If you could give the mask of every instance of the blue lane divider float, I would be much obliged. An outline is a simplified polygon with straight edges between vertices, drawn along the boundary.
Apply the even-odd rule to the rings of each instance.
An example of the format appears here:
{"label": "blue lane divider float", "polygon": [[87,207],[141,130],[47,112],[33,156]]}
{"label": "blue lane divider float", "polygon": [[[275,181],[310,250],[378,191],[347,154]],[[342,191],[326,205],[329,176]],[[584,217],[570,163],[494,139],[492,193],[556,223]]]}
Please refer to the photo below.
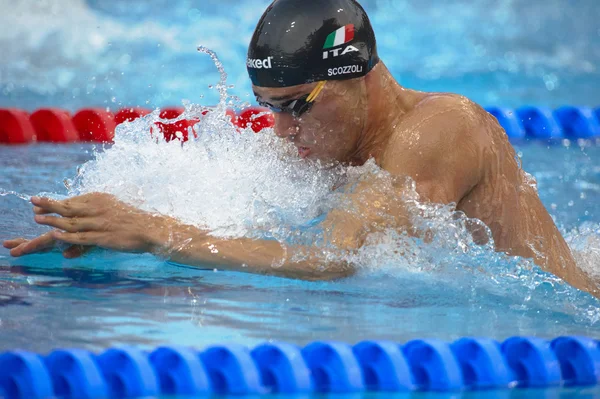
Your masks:
{"label": "blue lane divider float", "polygon": [[516,382],[517,386],[522,387],[533,387],[538,388],[556,386],[561,383],[562,377],[559,362],[549,342],[538,338],[513,337],[505,341],[502,345],[502,351],[511,369],[515,372]]}
{"label": "blue lane divider float", "polygon": [[516,109],[516,114],[523,126],[526,132],[526,136],[536,139],[547,140],[554,140],[564,138],[564,132],[562,128],[551,109],[547,107],[541,107],[525,106]]}
{"label": "blue lane divider float", "polygon": [[269,392],[276,392],[284,394],[288,394],[309,393],[313,391],[313,381],[311,377],[311,372],[301,353],[301,349],[297,346],[285,343],[270,343],[261,345],[253,349],[251,353],[253,359],[258,367],[262,383]]}
{"label": "blue lane divider float", "polygon": [[364,381],[368,390],[373,391],[413,391],[417,388],[406,357],[403,355],[401,346],[397,343],[384,341],[364,341],[354,346],[353,351],[362,369],[363,373]]}
{"label": "blue lane divider float", "polygon": [[211,382],[205,366],[202,362],[196,351],[190,348],[182,347],[160,347],[150,354],[149,359],[156,372],[161,393],[165,395],[200,396],[213,392]]}
{"label": "blue lane divider float", "polygon": [[486,110],[497,119],[500,125],[504,128],[507,135],[511,140],[519,140],[524,139],[526,135],[526,131],[518,117],[517,118],[513,109],[506,108],[502,107],[487,107]]}
{"label": "blue lane divider float", "polygon": [[302,354],[305,361],[311,372],[315,390],[319,392],[344,393],[350,393],[361,392],[365,390],[364,380],[360,364],[353,352],[352,347],[347,344],[336,342],[314,342],[302,349]]}
{"label": "blue lane divider float", "polygon": [[464,387],[464,379],[458,361],[454,355],[449,345],[445,342],[437,340],[427,339],[429,340],[414,340],[407,343],[403,348],[403,352],[410,366],[411,373],[418,388],[425,391],[447,391],[458,390]]}
{"label": "blue lane divider float", "polygon": [[591,108],[587,107],[562,106],[554,111],[554,115],[562,128],[565,136],[569,138],[582,138],[586,139],[600,136],[600,126],[599,119]]}
{"label": "blue lane divider float", "polygon": [[507,359],[503,356],[500,345],[497,341],[488,339],[464,338],[452,343],[451,348],[461,368],[464,385],[469,388],[474,390],[494,388],[508,388],[515,383],[515,375],[508,363]]}
{"label": "blue lane divider float", "polygon": [[552,348],[556,355],[560,364],[563,381],[566,386],[589,385],[595,385],[600,383],[600,352],[598,349],[598,342],[584,337],[560,337],[551,342]]}
{"label": "blue lane divider float", "polygon": [[525,139],[535,140],[554,141],[564,139],[591,139],[600,138],[600,107],[593,109],[589,107],[563,106],[553,110],[547,107],[525,106],[515,109],[493,106],[484,108],[495,117],[506,132],[509,139],[517,141]]}
{"label": "blue lane divider float", "polygon": [[486,338],[463,338],[451,343],[431,339],[413,340],[402,345],[388,341],[364,341],[353,346],[339,342],[314,342],[303,348],[287,343],[266,343],[251,349],[238,344],[216,345],[200,351],[188,347],[162,346],[149,353],[132,347],[112,348],[98,355],[80,349],[58,349],[46,356],[19,350],[0,353],[0,396],[7,399],[77,398],[87,399],[154,397],[164,395],[171,397],[207,397],[215,394],[238,395],[382,392],[437,391],[460,391],[563,386],[592,386],[600,383],[600,349],[598,341],[589,338],[566,336],[549,341],[532,337],[512,337],[502,343]]}
{"label": "blue lane divider float", "polygon": [[211,346],[199,355],[208,372],[214,392],[218,394],[229,394],[248,395],[265,393],[265,388],[261,383],[261,379],[258,365],[253,360],[249,349],[241,345],[234,344]]}
{"label": "blue lane divider float", "polygon": [[52,380],[52,384],[54,388],[54,393],[59,397],[80,397],[84,398],[104,395],[105,397],[109,397],[108,387],[103,374],[99,365],[96,361],[93,354],[83,350],[76,349],[72,350],[56,350],[45,358],[46,367]]}

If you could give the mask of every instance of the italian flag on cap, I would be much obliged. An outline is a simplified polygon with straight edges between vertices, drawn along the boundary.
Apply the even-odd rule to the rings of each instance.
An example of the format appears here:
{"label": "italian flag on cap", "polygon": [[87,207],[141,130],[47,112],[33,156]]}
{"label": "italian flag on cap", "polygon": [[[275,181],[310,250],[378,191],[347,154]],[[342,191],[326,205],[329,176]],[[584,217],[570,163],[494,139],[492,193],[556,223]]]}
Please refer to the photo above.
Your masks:
{"label": "italian flag on cap", "polygon": [[341,45],[351,41],[354,39],[354,32],[355,32],[353,24],[349,24],[338,29],[330,34],[327,38],[323,49],[327,49]]}

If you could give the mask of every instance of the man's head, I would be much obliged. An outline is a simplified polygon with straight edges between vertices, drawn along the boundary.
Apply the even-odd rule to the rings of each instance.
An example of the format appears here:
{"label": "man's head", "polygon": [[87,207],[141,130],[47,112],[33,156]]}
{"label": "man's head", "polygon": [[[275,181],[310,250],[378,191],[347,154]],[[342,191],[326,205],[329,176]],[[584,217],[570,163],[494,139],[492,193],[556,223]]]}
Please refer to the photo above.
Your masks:
{"label": "man's head", "polygon": [[247,67],[258,102],[272,109],[275,114],[275,132],[282,137],[289,137],[299,147],[301,156],[308,156],[328,160],[346,160],[356,145],[366,120],[366,85],[363,77],[379,62],[374,34],[368,18],[361,6],[354,0],[275,0],[264,13],[254,33],[248,52]]}

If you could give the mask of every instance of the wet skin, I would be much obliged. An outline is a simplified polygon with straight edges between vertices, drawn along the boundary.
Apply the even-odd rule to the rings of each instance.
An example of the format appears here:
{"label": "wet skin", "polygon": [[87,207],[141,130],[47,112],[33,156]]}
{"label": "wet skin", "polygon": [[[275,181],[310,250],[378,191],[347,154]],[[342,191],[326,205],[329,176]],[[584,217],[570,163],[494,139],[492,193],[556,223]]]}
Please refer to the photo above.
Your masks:
{"label": "wet skin", "polygon": [[[379,63],[369,74],[362,78],[347,81],[327,82],[310,111],[299,117],[276,112],[274,130],[278,136],[291,141],[297,146],[301,157],[360,166],[371,158],[392,176],[413,178],[421,202],[456,204],[456,209],[484,222],[491,231],[497,251],[533,259],[540,267],[556,275],[575,287],[598,296],[598,284],[577,267],[568,247],[537,195],[534,182],[520,167],[505,133],[494,117],[466,98],[455,94],[418,92],[401,87],[393,78],[383,63]],[[11,249],[11,255],[19,256],[51,248],[57,240],[73,244],[64,255],[76,258],[92,246],[132,252],[150,252],[177,262],[193,265],[213,264],[222,269],[273,274],[294,278],[321,279],[344,277],[354,272],[354,266],[342,260],[324,263],[318,248],[288,248],[278,242],[246,239],[218,239],[193,226],[184,225],[169,216],[147,214],[104,193],[94,193],[61,201],[38,198],[32,199],[37,222],[58,229],[33,240],[18,239],[5,241],[4,246]],[[405,186],[399,186],[397,197],[375,190],[369,181],[362,181],[350,195],[359,211],[352,215],[340,210],[330,211],[324,225],[329,242],[342,249],[359,248],[374,226],[382,225],[381,212],[393,216],[392,227],[412,231],[406,208],[399,199]],[[277,105],[310,93],[317,83],[283,88],[252,87],[261,100]],[[308,255],[303,261],[291,261],[291,253],[301,249]],[[474,229],[475,240],[485,241],[485,235]]]}

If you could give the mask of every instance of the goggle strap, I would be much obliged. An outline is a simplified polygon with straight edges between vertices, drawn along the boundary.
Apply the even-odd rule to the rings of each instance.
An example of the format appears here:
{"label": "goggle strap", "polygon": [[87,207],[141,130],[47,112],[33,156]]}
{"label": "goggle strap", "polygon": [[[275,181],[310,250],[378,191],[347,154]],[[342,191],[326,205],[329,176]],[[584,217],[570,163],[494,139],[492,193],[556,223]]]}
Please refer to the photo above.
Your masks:
{"label": "goggle strap", "polygon": [[320,81],[310,94],[306,100],[308,102],[313,102],[322,90],[326,82],[327,81]]}

